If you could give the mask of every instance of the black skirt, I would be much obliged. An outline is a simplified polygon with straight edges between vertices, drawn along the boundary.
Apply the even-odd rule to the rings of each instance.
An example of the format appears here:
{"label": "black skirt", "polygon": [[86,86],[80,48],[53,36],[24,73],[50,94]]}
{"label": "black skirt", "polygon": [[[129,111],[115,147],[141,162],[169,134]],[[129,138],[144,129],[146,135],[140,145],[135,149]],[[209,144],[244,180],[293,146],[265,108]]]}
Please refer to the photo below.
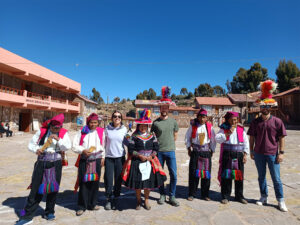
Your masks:
{"label": "black skirt", "polygon": [[152,189],[157,188],[163,185],[163,184],[167,179],[166,175],[162,175],[158,172],[157,171],[154,175],[153,169],[151,169],[150,178],[146,180],[142,181],[142,175],[139,169],[139,163],[143,163],[140,159],[134,158],[132,158],[130,171],[127,179],[125,183],[123,180],[123,184],[127,187],[133,189]]}

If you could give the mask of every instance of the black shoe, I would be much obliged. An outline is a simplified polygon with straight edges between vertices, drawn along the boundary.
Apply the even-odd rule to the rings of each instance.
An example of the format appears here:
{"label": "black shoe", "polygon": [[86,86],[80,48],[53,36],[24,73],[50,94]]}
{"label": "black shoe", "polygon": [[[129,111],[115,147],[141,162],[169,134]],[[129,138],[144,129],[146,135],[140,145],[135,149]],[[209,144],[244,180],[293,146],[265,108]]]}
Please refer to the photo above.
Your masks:
{"label": "black shoe", "polygon": [[235,198],[235,200],[243,204],[247,204],[248,203],[246,199],[244,198]]}
{"label": "black shoe", "polygon": [[111,210],[112,208],[111,201],[109,198],[106,203],[104,208],[106,209],[104,210]]}
{"label": "black shoe", "polygon": [[228,199],[222,199],[221,202],[223,204],[228,204],[229,203]]}
{"label": "black shoe", "polygon": [[115,198],[113,199],[112,200],[111,205],[111,209],[114,210],[118,209],[117,208],[118,200],[119,199]]}

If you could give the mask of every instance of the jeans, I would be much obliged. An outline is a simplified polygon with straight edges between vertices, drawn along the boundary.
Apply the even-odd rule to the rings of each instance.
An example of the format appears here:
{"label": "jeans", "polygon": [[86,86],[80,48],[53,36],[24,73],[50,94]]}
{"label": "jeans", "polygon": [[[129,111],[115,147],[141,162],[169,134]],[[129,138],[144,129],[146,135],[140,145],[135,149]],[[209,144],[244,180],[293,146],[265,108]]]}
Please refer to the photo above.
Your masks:
{"label": "jeans", "polygon": [[[106,157],[105,160],[105,172],[104,176],[105,190],[105,195],[107,199],[111,199],[113,194],[115,198],[120,196],[121,188],[121,182],[122,184],[121,176],[122,168],[125,161],[125,157],[124,156],[122,157],[114,158],[110,158]],[[113,187],[113,183],[114,181],[114,185]],[[113,191],[114,188],[114,193]]]}
{"label": "jeans", "polygon": [[282,184],[280,177],[280,165],[276,160],[277,155],[266,155],[255,153],[254,158],[258,173],[258,179],[260,190],[261,195],[262,197],[266,197],[268,196],[268,192],[266,176],[266,167],[267,163],[271,176],[273,183],[274,188],[277,201],[282,202],[284,199]]}
{"label": "jeans", "polygon": [[[158,158],[163,169],[164,167],[165,161],[166,163],[169,171],[170,179],[169,192],[169,196],[175,196],[176,191],[177,177],[177,167],[176,160],[175,151],[163,152],[158,151]],[[165,190],[164,185],[163,185],[159,187],[159,190],[161,195],[165,195],[166,194]]]}

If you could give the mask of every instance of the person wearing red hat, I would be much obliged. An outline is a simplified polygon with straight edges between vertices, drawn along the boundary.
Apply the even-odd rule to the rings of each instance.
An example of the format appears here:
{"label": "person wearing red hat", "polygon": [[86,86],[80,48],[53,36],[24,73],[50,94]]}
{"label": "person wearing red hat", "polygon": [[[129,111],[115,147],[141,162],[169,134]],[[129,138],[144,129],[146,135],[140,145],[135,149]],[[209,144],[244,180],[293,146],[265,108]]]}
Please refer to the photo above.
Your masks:
{"label": "person wearing red hat", "polygon": [[216,147],[215,134],[212,124],[207,121],[207,111],[204,109],[200,109],[198,113],[196,118],[192,121],[190,126],[187,131],[185,137],[185,143],[188,150],[188,155],[190,156],[189,169],[189,189],[188,200],[192,201],[196,195],[197,188],[199,183],[199,179],[201,178],[201,196],[203,200],[210,201],[209,194],[211,175],[211,159]]}
{"label": "person wearing red hat", "polygon": [[244,169],[244,165],[247,160],[247,156],[249,153],[249,143],[248,138],[243,126],[238,124],[238,120],[239,114],[235,112],[227,112],[225,116],[225,122],[221,124],[220,129],[216,136],[216,142],[221,144],[219,163],[218,179],[221,184],[221,192],[222,198],[221,203],[226,204],[229,202],[229,198],[231,194],[232,186],[232,180],[236,181],[235,182],[235,200],[240,202],[243,204],[247,204],[247,200],[244,198],[243,191]]}
{"label": "person wearing red hat", "polygon": [[100,208],[97,204],[100,174],[101,172],[101,168],[104,164],[105,140],[105,136],[104,129],[99,127],[99,123],[100,125],[98,114],[93,113],[87,118],[86,125],[75,136],[73,142],[73,151],[79,155],[75,166],[78,167],[78,175],[77,180],[75,186],[75,193],[79,186],[78,201],[78,208],[76,212],[76,216],[80,216],[87,210],[99,210]]}
{"label": "person wearing red hat", "polygon": [[166,175],[162,169],[161,165],[157,157],[157,152],[159,148],[158,142],[154,134],[150,133],[148,130],[148,125],[152,123],[150,116],[150,110],[145,109],[138,112],[139,118],[134,122],[137,124],[137,128],[129,140],[128,151],[129,156],[124,165],[122,173],[122,179],[125,186],[136,190],[136,195],[137,201],[136,210],[140,210],[141,206],[141,191],[143,188],[145,197],[145,202],[144,207],[148,210],[152,209],[149,203],[149,198],[150,190],[158,187],[162,185],[166,179]]}
{"label": "person wearing red hat", "polygon": [[60,114],[45,122],[44,122],[40,130],[35,133],[28,146],[29,150],[37,155],[37,160],[35,164],[32,176],[32,181],[30,186],[31,190],[25,207],[21,212],[20,219],[17,224],[27,224],[31,223],[35,212],[45,193],[47,195],[46,202],[46,208],[43,217],[48,220],[55,220],[54,212],[55,213],[54,209],[56,201],[56,197],[59,190],[59,185],[61,180],[62,170],[62,152],[64,152],[71,148],[71,141],[69,137],[67,129],[62,128],[64,120],[64,114]]}
{"label": "person wearing red hat", "polygon": [[[160,106],[160,117],[156,119],[153,123],[151,128],[151,132],[154,132],[158,140],[159,145],[158,158],[162,167],[166,164],[168,168],[170,177],[169,193],[169,204],[176,207],[180,206],[180,202],[176,198],[177,171],[177,166],[175,150],[176,150],[176,146],[175,142],[177,138],[178,131],[179,129],[176,120],[168,116],[169,110],[169,105],[176,105],[170,98],[170,87],[166,86],[162,86],[162,97],[159,104]],[[157,203],[161,205],[166,202],[166,190],[163,184],[159,189],[160,193],[160,197]]]}
{"label": "person wearing red hat", "polygon": [[272,179],[276,197],[278,203],[278,207],[282,212],[287,212],[288,210],[284,200],[284,195],[282,182],[280,176],[280,165],[284,159],[285,147],[285,137],[287,134],[285,127],[281,119],[271,115],[271,108],[277,106],[277,102],[272,97],[272,93],[276,90],[277,84],[271,80],[266,80],[260,84],[262,94],[257,101],[260,107],[261,116],[252,121],[249,128],[248,133],[250,137],[250,156],[255,162],[258,174],[258,179],[261,197],[255,204],[262,206],[268,203],[268,190],[266,176],[266,165],[268,165],[269,171]]}

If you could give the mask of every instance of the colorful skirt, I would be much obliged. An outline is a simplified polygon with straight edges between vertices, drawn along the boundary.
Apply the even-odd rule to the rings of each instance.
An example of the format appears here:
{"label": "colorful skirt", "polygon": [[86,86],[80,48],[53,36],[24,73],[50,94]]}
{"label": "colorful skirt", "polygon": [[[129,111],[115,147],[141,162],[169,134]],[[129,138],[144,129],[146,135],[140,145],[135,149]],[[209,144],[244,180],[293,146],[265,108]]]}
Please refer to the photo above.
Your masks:
{"label": "colorful skirt", "polygon": [[[131,162],[130,169],[126,178],[126,180],[123,179],[123,184],[127,187],[133,189],[154,189],[159,187],[163,185],[163,184],[167,179],[166,175],[161,173],[162,172],[156,171],[153,167],[153,165],[151,165],[151,170],[149,179],[145,180],[142,180],[142,174],[140,171],[140,164],[143,163],[140,159],[133,157],[130,161]],[[126,167],[129,162],[128,159],[124,165],[124,169]]]}
{"label": "colorful skirt", "polygon": [[211,177],[211,157],[212,155],[210,151],[199,151],[193,150],[191,154],[190,161],[190,165],[192,169],[191,171],[194,176],[198,178],[206,179],[210,179]]}
{"label": "colorful skirt", "polygon": [[243,156],[244,156],[243,152],[239,151],[225,151],[224,149],[223,153],[222,164],[222,169],[221,178],[224,179],[230,179],[240,181],[242,181],[244,176],[244,169]]}

